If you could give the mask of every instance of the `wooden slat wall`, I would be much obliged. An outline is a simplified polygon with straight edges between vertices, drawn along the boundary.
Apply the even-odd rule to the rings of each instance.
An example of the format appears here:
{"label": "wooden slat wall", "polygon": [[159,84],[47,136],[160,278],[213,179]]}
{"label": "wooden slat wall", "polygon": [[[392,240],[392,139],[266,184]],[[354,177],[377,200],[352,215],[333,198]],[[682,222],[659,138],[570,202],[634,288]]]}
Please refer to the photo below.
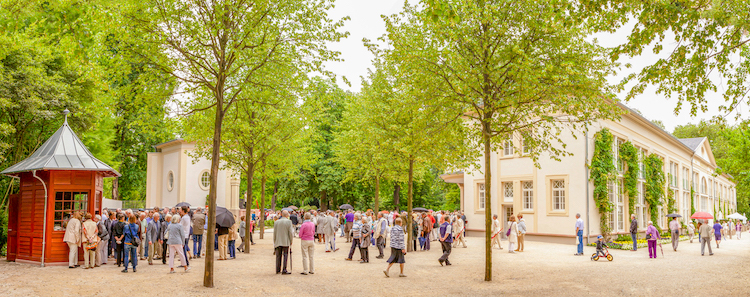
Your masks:
{"label": "wooden slat wall", "polygon": [[[43,184],[30,173],[24,173],[20,174],[21,183],[18,204],[18,218],[17,223],[18,245],[16,258],[40,263],[42,250],[45,199],[48,199],[47,216],[47,240],[45,256],[45,263],[68,263],[68,246],[63,241],[65,231],[53,231],[54,207],[55,191],[73,191],[88,192],[88,207],[87,211],[93,214],[101,210],[101,200],[97,205],[96,200],[100,199],[103,188],[103,175],[97,172],[87,171],[38,171],[37,175],[47,183],[48,194],[46,198]],[[83,250],[79,246],[79,259],[83,260]]]}
{"label": "wooden slat wall", "polygon": [[[17,258],[32,261],[41,261],[43,220],[44,220],[44,209],[45,193],[43,184],[30,173],[23,173],[21,176],[21,181],[20,198],[18,202],[19,209],[18,216],[18,249]],[[49,179],[49,174],[45,172],[37,172],[37,176],[43,179]]]}

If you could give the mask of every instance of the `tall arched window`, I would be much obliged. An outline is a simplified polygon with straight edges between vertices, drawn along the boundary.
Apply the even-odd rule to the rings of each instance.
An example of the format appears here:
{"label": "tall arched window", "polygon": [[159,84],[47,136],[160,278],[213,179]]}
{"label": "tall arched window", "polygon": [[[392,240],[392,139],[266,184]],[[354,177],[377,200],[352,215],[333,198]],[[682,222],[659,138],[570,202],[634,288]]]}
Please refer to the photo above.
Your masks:
{"label": "tall arched window", "polygon": [[704,176],[701,180],[701,193],[703,194],[707,194],[707,183],[705,178]]}

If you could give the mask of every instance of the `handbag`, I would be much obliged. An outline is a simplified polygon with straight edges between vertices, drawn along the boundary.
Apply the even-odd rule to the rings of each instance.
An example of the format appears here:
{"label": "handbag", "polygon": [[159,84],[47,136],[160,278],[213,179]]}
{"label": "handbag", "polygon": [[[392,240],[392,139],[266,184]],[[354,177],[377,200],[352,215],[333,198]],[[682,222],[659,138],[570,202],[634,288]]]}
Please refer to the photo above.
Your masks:
{"label": "handbag", "polygon": [[[85,248],[87,250],[95,250],[97,247],[100,240],[97,235],[93,235],[95,236],[92,238],[86,238],[89,240],[86,245]],[[86,229],[87,228],[83,227],[84,235],[86,234]]]}
{"label": "handbag", "polygon": [[131,243],[132,246],[137,247],[140,245],[140,239],[137,235],[137,233],[134,235],[131,230],[128,224],[128,229],[130,233],[132,238]]}
{"label": "handbag", "polygon": [[509,236],[511,231],[511,230],[509,227],[506,233],[506,236]]}
{"label": "handbag", "polygon": [[647,240],[651,239],[651,234],[647,234],[646,237]]}

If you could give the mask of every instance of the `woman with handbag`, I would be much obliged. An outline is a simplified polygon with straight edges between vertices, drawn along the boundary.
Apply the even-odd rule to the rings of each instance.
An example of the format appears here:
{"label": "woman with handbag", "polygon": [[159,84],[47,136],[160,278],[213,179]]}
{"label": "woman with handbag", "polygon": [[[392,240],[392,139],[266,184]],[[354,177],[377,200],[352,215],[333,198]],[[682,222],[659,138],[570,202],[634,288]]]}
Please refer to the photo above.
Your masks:
{"label": "woman with handbag", "polygon": [[516,253],[514,249],[515,245],[517,245],[518,241],[518,226],[516,222],[516,219],[514,215],[511,215],[509,219],[510,223],[508,230],[506,234],[508,236],[509,244],[509,253]]}
{"label": "woman with handbag", "polygon": [[169,247],[169,259],[170,273],[174,273],[174,258],[175,254],[179,254],[181,263],[185,266],[185,272],[187,272],[190,268],[185,255],[183,245],[185,241],[186,235],[180,223],[181,218],[177,215],[171,217],[171,223],[168,227],[167,233],[165,234],[167,238],[167,243]]}
{"label": "woman with handbag", "polygon": [[661,239],[659,234],[657,230],[653,225],[653,221],[649,221],[648,226],[646,230],[646,238],[648,243],[649,257],[650,258],[654,258],[654,260],[657,256],[656,247],[656,240]]}
{"label": "woman with handbag", "polygon": [[83,224],[83,234],[82,238],[84,253],[84,269],[93,269],[95,264],[96,258],[96,249],[99,242],[98,233],[98,228],[96,223],[92,219],[91,213],[87,213],[84,218],[85,220]]}
{"label": "woman with handbag", "polygon": [[140,245],[140,238],[138,237],[140,226],[135,215],[131,211],[128,215],[128,220],[124,228],[123,235],[124,233],[124,246],[125,250],[124,255],[124,260],[125,268],[121,271],[124,273],[128,273],[128,269],[129,259],[132,264],[133,268],[133,272],[136,272],[137,260],[138,260],[137,255],[138,246]]}

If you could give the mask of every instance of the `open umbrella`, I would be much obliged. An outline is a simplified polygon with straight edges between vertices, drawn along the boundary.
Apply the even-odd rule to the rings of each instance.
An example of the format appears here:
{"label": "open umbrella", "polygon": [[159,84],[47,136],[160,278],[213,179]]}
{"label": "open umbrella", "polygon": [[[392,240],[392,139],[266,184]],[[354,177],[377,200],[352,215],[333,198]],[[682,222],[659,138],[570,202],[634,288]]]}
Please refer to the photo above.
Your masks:
{"label": "open umbrella", "polygon": [[191,207],[191,205],[189,203],[185,202],[181,202],[179,203],[174,207],[179,207],[177,208],[184,206]]}
{"label": "open umbrella", "polygon": [[713,215],[710,214],[706,212],[695,212],[691,217],[691,219],[713,219]]}
{"label": "open umbrella", "polygon": [[731,219],[736,219],[744,220],[748,219],[744,216],[738,213],[734,213],[727,216],[727,218]]}
{"label": "open umbrella", "polygon": [[682,217],[681,215],[676,213],[671,213],[673,214],[669,214],[665,217]]}
{"label": "open umbrella", "polygon": [[349,204],[344,204],[340,206],[339,205],[339,209],[355,209]]}
{"label": "open umbrella", "polygon": [[287,207],[293,210],[297,210],[299,208],[293,205],[291,205]]}
{"label": "open umbrella", "polygon": [[429,211],[425,208],[419,207],[415,207],[417,208],[413,208],[412,211],[417,212],[427,212]]}
{"label": "open umbrella", "polygon": [[216,207],[216,222],[219,226],[224,227],[230,228],[235,222],[234,215],[227,209],[223,207]]}
{"label": "open umbrella", "polygon": [[283,208],[282,211],[286,210],[287,211],[291,213],[293,210],[292,209],[287,207],[288,208]]}

